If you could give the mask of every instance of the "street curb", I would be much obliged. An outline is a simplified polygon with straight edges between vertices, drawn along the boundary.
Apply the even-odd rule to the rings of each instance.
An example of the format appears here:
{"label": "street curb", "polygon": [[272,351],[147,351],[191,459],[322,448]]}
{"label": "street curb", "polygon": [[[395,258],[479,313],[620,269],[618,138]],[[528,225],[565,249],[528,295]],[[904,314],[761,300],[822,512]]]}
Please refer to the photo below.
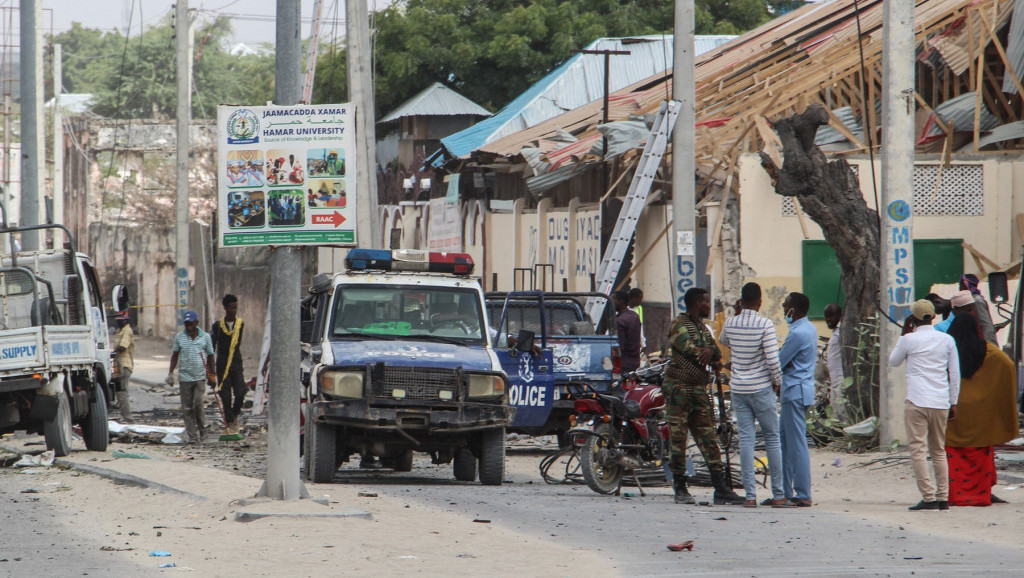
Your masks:
{"label": "street curb", "polygon": [[372,520],[373,518],[369,512],[359,511],[328,513],[276,513],[242,512],[240,511],[235,514],[235,521],[246,523],[267,517],[284,518],[358,518]]}
{"label": "street curb", "polygon": [[115,484],[132,486],[157,490],[164,493],[178,494],[195,500],[206,501],[206,497],[181,490],[156,482],[128,474],[109,469],[58,458],[53,462],[57,465],[66,467],[112,480]]}

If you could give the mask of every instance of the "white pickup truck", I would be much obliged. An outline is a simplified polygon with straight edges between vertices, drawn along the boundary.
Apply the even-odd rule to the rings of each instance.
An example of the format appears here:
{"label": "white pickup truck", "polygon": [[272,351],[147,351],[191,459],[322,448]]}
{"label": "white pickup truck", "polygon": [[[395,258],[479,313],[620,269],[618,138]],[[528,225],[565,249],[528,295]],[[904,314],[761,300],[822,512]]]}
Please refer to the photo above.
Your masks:
{"label": "white pickup truck", "polygon": [[87,450],[104,451],[108,444],[107,406],[104,392],[110,378],[110,344],[104,307],[96,273],[88,257],[75,251],[73,237],[62,225],[40,225],[31,227],[1,228],[0,235],[36,230],[63,229],[68,241],[66,249],[19,251],[4,250],[0,263],[0,434],[20,430],[44,435],[47,448],[64,457],[71,451],[73,424],[80,424]]}

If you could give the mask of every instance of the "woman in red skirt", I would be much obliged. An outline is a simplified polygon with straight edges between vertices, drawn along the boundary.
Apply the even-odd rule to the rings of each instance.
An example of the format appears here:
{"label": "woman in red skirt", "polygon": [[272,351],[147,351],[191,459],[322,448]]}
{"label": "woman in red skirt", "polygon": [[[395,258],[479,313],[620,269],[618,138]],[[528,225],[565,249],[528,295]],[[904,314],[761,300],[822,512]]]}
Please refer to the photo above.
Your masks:
{"label": "woman in red skirt", "polygon": [[996,483],[996,470],[994,460],[994,446],[1016,438],[1019,434],[1016,403],[1016,369],[1014,363],[999,348],[983,339],[977,319],[969,313],[957,314],[948,331],[957,345],[961,374],[961,386],[956,419],[948,422],[946,434],[947,458],[949,469],[949,506],[984,506],[1003,501],[992,495],[991,489]]}

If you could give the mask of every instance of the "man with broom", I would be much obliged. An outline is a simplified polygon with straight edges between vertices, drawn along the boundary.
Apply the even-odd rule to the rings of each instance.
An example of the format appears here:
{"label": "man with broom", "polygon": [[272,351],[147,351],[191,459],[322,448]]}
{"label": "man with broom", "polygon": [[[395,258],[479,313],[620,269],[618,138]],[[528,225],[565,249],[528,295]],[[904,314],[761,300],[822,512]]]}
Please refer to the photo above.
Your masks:
{"label": "man with broom", "polygon": [[235,295],[227,294],[221,299],[225,314],[223,318],[213,324],[210,332],[216,353],[216,365],[217,373],[216,390],[218,403],[221,407],[225,428],[221,440],[242,439],[239,431],[238,418],[241,412],[247,388],[245,384],[241,348],[243,321],[237,316],[238,299]]}

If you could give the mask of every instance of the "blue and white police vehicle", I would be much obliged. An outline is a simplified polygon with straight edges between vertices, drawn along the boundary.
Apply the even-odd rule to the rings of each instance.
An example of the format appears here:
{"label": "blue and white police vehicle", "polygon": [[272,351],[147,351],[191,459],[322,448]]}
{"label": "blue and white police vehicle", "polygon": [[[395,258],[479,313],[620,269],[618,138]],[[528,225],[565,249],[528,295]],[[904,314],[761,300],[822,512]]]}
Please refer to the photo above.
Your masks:
{"label": "blue and white police vehicle", "polygon": [[504,433],[515,412],[508,402],[508,380],[492,348],[480,284],[473,277],[473,260],[468,254],[355,249],[348,254],[345,271],[331,275],[318,275],[302,305],[302,332],[305,427],[304,454],[306,477],[313,482],[332,482],[337,468],[354,454],[380,457],[384,465],[399,471],[410,471],[414,451],[430,453],[434,464],[452,463],[455,479],[499,486],[504,478]]}
{"label": "blue and white police vehicle", "polygon": [[[106,315],[96,272],[88,256],[75,251],[73,235],[62,225],[40,225],[14,228],[0,227],[0,234],[11,240],[12,234],[60,228],[64,231],[68,248],[19,251],[4,247],[0,267],[0,434],[21,430],[44,435],[46,446],[59,457],[71,452],[73,425],[80,424],[86,449],[105,451],[109,440],[105,391],[110,378],[110,345]],[[118,286],[114,295],[124,291]]]}

